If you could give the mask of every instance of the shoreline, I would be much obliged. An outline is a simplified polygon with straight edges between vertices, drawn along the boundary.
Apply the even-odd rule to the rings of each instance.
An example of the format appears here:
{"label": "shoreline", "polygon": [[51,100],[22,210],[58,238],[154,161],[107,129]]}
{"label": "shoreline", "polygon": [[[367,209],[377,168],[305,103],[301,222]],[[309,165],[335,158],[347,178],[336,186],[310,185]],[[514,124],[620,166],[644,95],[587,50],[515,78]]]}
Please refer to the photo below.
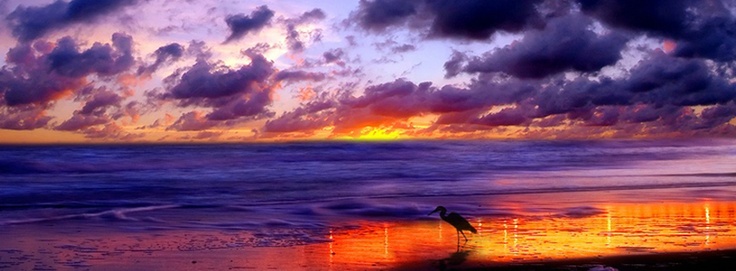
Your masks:
{"label": "shoreline", "polygon": [[[532,270],[594,270],[598,271],[627,270],[671,270],[675,271],[684,270],[736,270],[736,249],[719,250],[684,252],[673,252],[606,256],[590,258],[579,258],[559,260],[539,261],[532,261],[520,263],[500,263],[496,262],[476,263],[469,266],[447,266],[446,269],[455,270],[490,270],[509,271]],[[402,266],[395,270],[423,269],[423,266]],[[442,270],[441,266],[436,266],[437,269]]]}
{"label": "shoreline", "polygon": [[[254,210],[227,211],[228,217],[210,217],[214,210],[200,211],[197,216],[189,209],[149,209],[123,215],[122,219],[108,215],[83,216],[35,223],[0,225],[0,270],[79,270],[238,270],[242,269],[317,270],[579,270],[589,271],[638,270],[691,270],[704,267],[708,270],[726,266],[736,268],[736,233],[734,229],[736,214],[736,201],[699,200],[643,203],[638,201],[628,202],[619,199],[641,197],[640,191],[628,191],[623,198],[612,192],[579,193],[572,197],[567,194],[547,194],[543,197],[524,195],[475,199],[455,200],[453,204],[464,205],[489,199],[505,204],[495,206],[501,210],[517,210],[509,213],[471,213],[466,216],[479,233],[467,236],[471,240],[459,246],[455,243],[457,234],[454,228],[437,217],[423,214],[422,219],[409,221],[397,218],[360,219],[356,217],[328,215],[319,220],[313,213],[284,219],[261,217],[249,222],[240,220],[249,217],[254,219]],[[172,221],[190,221],[175,227],[166,227]],[[343,204],[334,206],[362,209],[362,205]],[[660,190],[659,196],[668,195]]]}

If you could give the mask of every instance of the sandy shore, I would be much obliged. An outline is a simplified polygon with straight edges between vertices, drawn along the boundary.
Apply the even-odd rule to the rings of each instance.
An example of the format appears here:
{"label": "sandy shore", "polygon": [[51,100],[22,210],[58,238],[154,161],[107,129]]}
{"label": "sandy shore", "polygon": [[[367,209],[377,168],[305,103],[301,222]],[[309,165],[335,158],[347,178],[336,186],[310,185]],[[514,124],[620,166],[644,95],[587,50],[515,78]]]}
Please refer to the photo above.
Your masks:
{"label": "sandy shore", "polygon": [[566,260],[517,263],[485,263],[472,266],[451,266],[447,264],[440,264],[429,266],[418,264],[413,266],[407,265],[397,268],[405,270],[427,269],[450,270],[499,270],[503,271],[520,270],[586,270],[597,271],[630,270],[635,271],[642,270],[670,270],[674,271],[681,270],[736,270],[736,250],[719,250],[717,251],[709,251],[649,254],[645,255],[631,255],[576,259]]}

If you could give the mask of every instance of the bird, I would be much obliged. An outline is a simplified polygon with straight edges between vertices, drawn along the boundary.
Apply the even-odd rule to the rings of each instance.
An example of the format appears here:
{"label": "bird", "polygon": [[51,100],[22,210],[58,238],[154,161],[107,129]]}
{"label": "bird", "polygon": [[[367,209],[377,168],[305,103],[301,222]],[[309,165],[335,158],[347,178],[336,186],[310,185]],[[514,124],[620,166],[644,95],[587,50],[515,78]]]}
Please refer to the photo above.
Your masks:
{"label": "bird", "polygon": [[457,229],[458,237],[458,244],[459,242],[459,237],[461,233],[467,242],[468,240],[465,235],[462,231],[466,230],[477,234],[477,230],[464,218],[460,215],[454,212],[452,212],[447,215],[446,216],[447,210],[444,206],[437,206],[435,210],[429,213],[428,215],[431,215],[436,212],[440,212],[440,218],[447,222]]}

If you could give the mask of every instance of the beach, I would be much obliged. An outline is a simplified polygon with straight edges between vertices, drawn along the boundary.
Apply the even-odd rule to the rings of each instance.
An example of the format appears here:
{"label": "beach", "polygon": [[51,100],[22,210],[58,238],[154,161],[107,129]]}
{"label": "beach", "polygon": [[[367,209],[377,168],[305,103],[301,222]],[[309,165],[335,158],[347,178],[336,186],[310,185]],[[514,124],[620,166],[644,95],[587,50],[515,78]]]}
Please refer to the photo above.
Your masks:
{"label": "beach", "polygon": [[[717,266],[733,266],[736,242],[736,186],[731,165],[734,154],[732,145],[672,142],[450,142],[408,142],[399,143],[303,143],[291,145],[183,146],[62,146],[61,158],[46,155],[48,147],[5,147],[0,227],[0,270],[475,270],[690,270],[698,265],[710,271]],[[436,214],[428,215],[438,204],[464,216],[478,233],[465,232],[468,242]]]}
{"label": "beach", "polygon": [[[525,215],[496,214],[471,218],[479,234],[468,233],[469,241],[457,240],[455,229],[437,217],[415,220],[388,219],[380,218],[329,223],[324,229],[305,228],[285,221],[269,221],[263,228],[253,231],[218,229],[158,229],[140,230],[138,221],[129,221],[111,228],[106,218],[83,219],[4,226],[0,248],[0,268],[10,270],[265,270],[438,270],[451,269],[536,270],[587,270],[597,267],[611,267],[617,270],[687,270],[694,266],[734,266],[734,250],[736,246],[735,220],[736,202],[711,200],[697,203],[675,202],[642,203],[638,201],[583,209],[571,208],[567,213],[551,213],[535,210]],[[580,201],[590,202],[591,198],[612,198],[617,193],[577,192],[542,196],[548,200],[555,197],[565,199],[555,203],[574,205]],[[491,199],[507,202],[528,201],[541,195],[531,194]],[[247,212],[234,212],[233,216],[248,217]],[[145,218],[145,210],[134,215]]]}

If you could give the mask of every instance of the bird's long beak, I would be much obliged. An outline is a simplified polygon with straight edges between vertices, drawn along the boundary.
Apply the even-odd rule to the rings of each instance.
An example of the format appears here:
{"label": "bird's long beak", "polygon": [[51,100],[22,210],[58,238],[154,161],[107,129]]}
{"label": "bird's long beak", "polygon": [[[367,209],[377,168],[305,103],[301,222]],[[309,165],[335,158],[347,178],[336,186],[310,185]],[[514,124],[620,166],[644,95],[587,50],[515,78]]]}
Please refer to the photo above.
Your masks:
{"label": "bird's long beak", "polygon": [[436,210],[433,211],[428,214],[428,216],[438,211]]}

